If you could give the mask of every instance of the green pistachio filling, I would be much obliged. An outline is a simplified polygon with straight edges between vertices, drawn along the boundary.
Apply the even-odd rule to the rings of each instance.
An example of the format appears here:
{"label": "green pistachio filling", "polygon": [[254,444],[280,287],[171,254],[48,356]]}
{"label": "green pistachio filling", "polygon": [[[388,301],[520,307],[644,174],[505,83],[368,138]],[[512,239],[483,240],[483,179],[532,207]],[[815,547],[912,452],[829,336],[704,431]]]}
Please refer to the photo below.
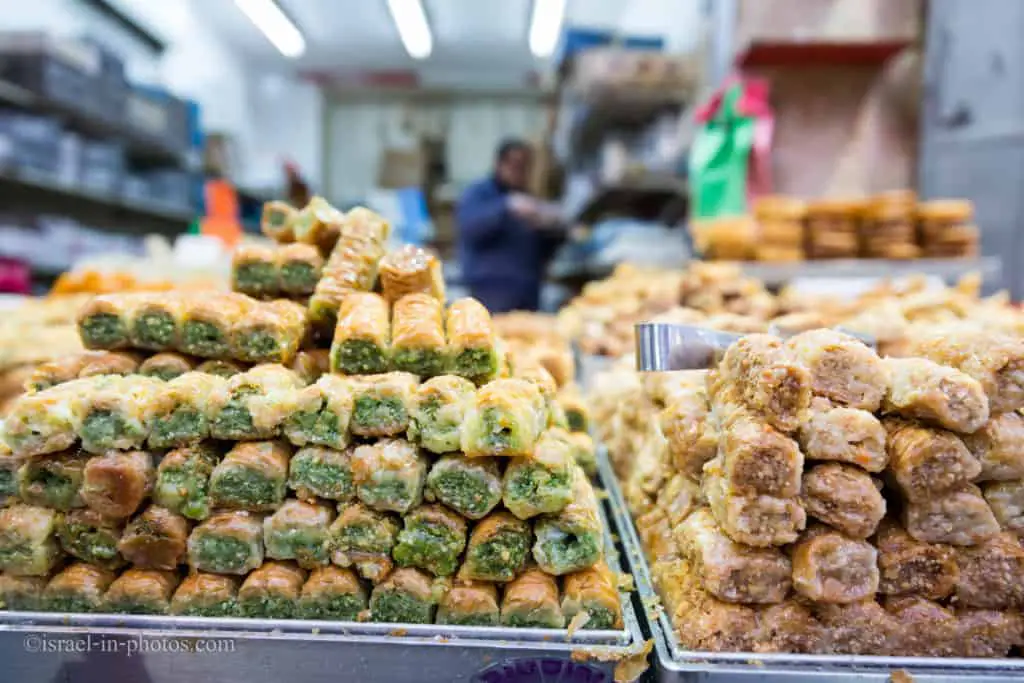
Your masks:
{"label": "green pistachio filling", "polygon": [[335,347],[333,362],[334,368],[345,374],[353,375],[368,374],[380,374],[388,371],[388,360],[384,351],[373,342],[365,340],[353,339],[342,342]]}
{"label": "green pistachio filling", "polygon": [[467,517],[477,519],[484,516],[500,501],[501,495],[500,485],[485,472],[457,467],[435,467],[428,476],[427,485],[437,500]]}
{"label": "green pistachio filling", "polygon": [[572,484],[569,472],[553,472],[541,466],[528,466],[515,469],[505,486],[505,493],[510,506],[521,505],[534,511],[535,514],[560,512],[572,499]]}
{"label": "green pistachio filling", "polygon": [[300,411],[290,416],[286,425],[286,430],[295,434],[309,443],[331,447],[342,447],[346,437],[341,431],[338,416],[326,407],[322,407],[314,411]]}
{"label": "green pistachio filling", "polygon": [[373,553],[389,553],[394,545],[395,539],[388,526],[383,524],[375,526],[368,524],[350,524],[339,529],[335,541],[336,548],[343,551],[353,551]]}
{"label": "green pistachio filling", "polygon": [[189,518],[197,520],[205,519],[209,514],[208,487],[211,468],[209,463],[189,460],[179,468],[167,468],[159,472],[154,494],[154,498],[157,503]]}
{"label": "green pistachio filling", "polygon": [[118,600],[114,600],[107,603],[106,607],[108,611],[123,614],[162,614],[166,612],[166,606],[158,602],[143,600],[139,600],[132,598],[125,598]]}
{"label": "green pistachio filling", "polygon": [[80,326],[84,344],[89,348],[113,348],[127,344],[128,333],[126,325],[120,316],[109,313],[96,313],[85,318]]}
{"label": "green pistachio filling", "polygon": [[251,413],[238,396],[230,399],[214,419],[211,428],[211,434],[218,438],[230,440],[243,440],[257,435],[255,430]]}
{"label": "green pistachio filling", "polygon": [[277,335],[270,329],[255,329],[243,335],[239,343],[239,354],[242,359],[252,362],[281,362],[283,358],[283,346]]}
{"label": "green pistachio filling", "polygon": [[432,377],[443,374],[446,370],[447,360],[446,354],[436,349],[404,348],[396,348],[393,353],[392,359],[396,369],[412,373],[422,377]]}
{"label": "green pistachio filling", "polygon": [[238,612],[237,602],[233,599],[227,599],[206,603],[190,604],[175,613],[183,616],[204,617],[230,617],[237,616]]}
{"label": "green pistachio filling", "polygon": [[574,432],[585,432],[589,429],[585,415],[581,412],[575,410],[571,410],[566,412],[566,417],[569,429]]}
{"label": "green pistachio filling", "polygon": [[175,366],[157,366],[149,368],[141,374],[165,381],[169,381],[185,373],[182,368]]}
{"label": "green pistachio filling", "polygon": [[493,348],[474,348],[461,350],[454,358],[452,362],[452,373],[479,383],[493,378],[498,373],[498,358]]}
{"label": "green pistachio filling", "polygon": [[163,349],[173,347],[175,338],[176,326],[174,318],[167,313],[151,311],[140,314],[134,321],[132,340],[138,346],[150,349]]}
{"label": "green pistachio filling", "polygon": [[253,558],[253,548],[251,544],[238,538],[205,534],[195,540],[195,549],[196,569],[217,573],[229,573],[233,574],[243,572],[251,567]]}
{"label": "green pistachio filling", "polygon": [[206,416],[191,406],[179,405],[168,414],[155,419],[152,428],[149,439],[150,445],[157,448],[164,448],[185,445],[202,439],[208,430],[208,422]]}
{"label": "green pistachio filling", "polygon": [[597,535],[591,532],[573,533],[558,528],[552,524],[540,524],[536,530],[537,541],[534,554],[538,562],[543,569],[559,575],[584,569],[593,565],[600,559],[601,547]]}
{"label": "green pistachio filling", "polygon": [[360,485],[357,490],[359,498],[367,505],[376,509],[384,509],[404,512],[417,502],[419,492],[416,483],[402,478],[398,475],[393,474],[391,478],[369,482]]}
{"label": "green pistachio filling", "polygon": [[17,469],[9,468],[0,468],[0,501],[9,497],[18,495],[19,485],[17,474]]}
{"label": "green pistachio filling", "polygon": [[481,436],[483,444],[489,452],[496,454],[508,452],[518,452],[524,449],[517,430],[507,425],[503,411],[493,408],[485,408],[481,414],[482,427]]}
{"label": "green pistachio filling", "polygon": [[254,261],[240,264],[234,270],[234,290],[253,296],[272,295],[277,293],[278,285],[278,271],[274,264],[260,261]]}
{"label": "green pistachio filling", "polygon": [[20,491],[21,497],[26,503],[65,511],[83,505],[79,494],[83,475],[80,469],[73,469],[62,467],[57,463],[48,463],[44,460],[30,463],[25,466],[24,477]]}
{"label": "green pistachio filling", "polygon": [[227,356],[230,351],[227,339],[219,327],[209,322],[201,320],[189,320],[184,323],[182,333],[182,346],[183,350],[194,355],[204,357],[218,357]]}
{"label": "green pistachio filling", "polygon": [[303,598],[300,603],[300,613],[303,618],[321,620],[337,620],[352,621],[356,620],[359,613],[366,608],[366,600],[357,594],[344,594],[321,598]]}
{"label": "green pistachio filling", "polygon": [[387,590],[376,593],[371,601],[371,617],[374,622],[409,623],[431,623],[434,609],[434,604],[418,599],[410,595],[394,590]]}
{"label": "green pistachio filling", "polygon": [[410,523],[398,534],[398,542],[393,551],[393,557],[399,565],[423,568],[438,576],[450,576],[459,567],[459,557],[465,546],[465,538],[442,524],[425,522]]}
{"label": "green pistachio filling", "polygon": [[284,596],[268,595],[256,597],[244,598],[239,601],[240,612],[242,616],[253,618],[266,618],[287,619],[297,617],[297,607],[294,601]]}
{"label": "green pistachio filling", "polygon": [[517,613],[509,615],[504,619],[505,624],[512,627],[521,628],[562,628],[564,625],[564,620],[561,614],[551,608],[540,608],[528,612],[524,614]]}
{"label": "green pistachio filling", "polygon": [[288,528],[273,530],[266,534],[265,540],[267,555],[277,559],[297,559],[302,566],[313,565],[325,565],[329,563],[329,556],[327,532],[326,528],[316,529]]}
{"label": "green pistachio filling", "polygon": [[617,616],[615,612],[604,606],[589,604],[583,609],[589,614],[589,618],[584,627],[585,629],[606,630],[614,628]]}
{"label": "green pistachio filling", "polygon": [[350,500],[354,494],[352,474],[347,461],[329,462],[318,454],[301,452],[290,461],[290,472],[289,485],[293,490],[305,489],[314,496],[339,501]]}
{"label": "green pistachio filling", "polygon": [[234,467],[227,469],[213,478],[210,484],[210,494],[216,504],[239,508],[261,508],[279,504],[283,501],[285,492],[285,482],[272,480],[262,474],[246,468]]}
{"label": "green pistachio filling", "polygon": [[92,410],[84,419],[80,431],[80,436],[82,440],[93,448],[114,448],[120,439],[127,438],[139,440],[145,437],[144,433],[134,424],[126,420],[120,412],[108,410]]}
{"label": "green pistachio filling", "polygon": [[86,613],[97,611],[100,607],[100,601],[79,595],[60,595],[45,597],[42,606],[45,611],[68,613]]}
{"label": "green pistachio filling", "polygon": [[408,413],[403,402],[399,398],[389,397],[374,398],[365,396],[360,396],[355,400],[352,420],[354,431],[365,430],[387,429],[390,433],[392,429],[400,429],[408,423]]}
{"label": "green pistachio filling", "polygon": [[494,626],[498,625],[498,613],[493,611],[485,612],[450,614],[438,615],[437,623],[445,625],[470,626]]}
{"label": "green pistachio filling", "polygon": [[70,522],[61,526],[58,533],[61,545],[66,552],[84,561],[106,567],[114,567],[119,566],[124,563],[117,550],[119,535],[115,530],[76,522]]}
{"label": "green pistachio filling", "polygon": [[487,541],[472,546],[467,556],[467,563],[471,566],[474,576],[483,579],[497,581],[511,581],[524,565],[529,549],[529,536],[509,530],[504,530],[497,533]]}
{"label": "green pistachio filling", "polygon": [[304,262],[290,262],[283,265],[281,269],[281,286],[284,291],[294,294],[308,294],[313,292],[319,279],[319,274],[312,264]]}

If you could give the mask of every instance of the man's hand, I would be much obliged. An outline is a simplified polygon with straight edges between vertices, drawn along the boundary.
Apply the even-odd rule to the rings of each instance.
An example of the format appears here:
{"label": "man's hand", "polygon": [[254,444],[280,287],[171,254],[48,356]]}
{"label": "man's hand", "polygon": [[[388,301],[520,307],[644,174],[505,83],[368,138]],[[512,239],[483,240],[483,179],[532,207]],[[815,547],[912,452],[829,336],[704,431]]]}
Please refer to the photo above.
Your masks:
{"label": "man's hand", "polygon": [[535,198],[523,193],[511,193],[507,199],[507,205],[510,212],[515,216],[529,223],[534,224],[540,223],[542,218],[541,203]]}

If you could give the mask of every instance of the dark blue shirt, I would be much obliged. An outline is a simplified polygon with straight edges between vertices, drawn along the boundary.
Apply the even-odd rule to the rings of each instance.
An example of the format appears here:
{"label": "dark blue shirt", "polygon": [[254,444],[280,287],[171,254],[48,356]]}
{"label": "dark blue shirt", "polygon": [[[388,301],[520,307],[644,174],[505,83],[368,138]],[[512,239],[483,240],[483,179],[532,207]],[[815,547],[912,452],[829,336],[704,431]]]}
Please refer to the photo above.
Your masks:
{"label": "dark blue shirt", "polygon": [[458,202],[456,214],[458,251],[464,278],[472,295],[480,300],[493,312],[521,309],[536,309],[539,303],[540,288],[547,262],[561,238],[546,231],[535,229],[509,211],[507,207],[508,189],[492,177],[475,183],[466,189]]}

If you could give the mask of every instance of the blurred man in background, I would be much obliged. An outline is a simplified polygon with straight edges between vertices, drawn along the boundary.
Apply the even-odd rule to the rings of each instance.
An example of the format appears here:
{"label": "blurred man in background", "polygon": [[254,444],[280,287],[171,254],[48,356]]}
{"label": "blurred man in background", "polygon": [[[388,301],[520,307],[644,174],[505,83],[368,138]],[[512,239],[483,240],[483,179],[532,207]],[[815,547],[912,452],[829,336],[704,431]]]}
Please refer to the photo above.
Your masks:
{"label": "blurred man in background", "polygon": [[497,152],[494,174],[468,187],[459,201],[456,212],[458,249],[464,278],[472,296],[478,299],[493,312],[516,310],[536,310],[539,304],[541,285],[547,263],[562,237],[557,216],[551,206],[527,194],[526,190],[532,164],[532,149],[523,140],[510,139],[502,143]]}

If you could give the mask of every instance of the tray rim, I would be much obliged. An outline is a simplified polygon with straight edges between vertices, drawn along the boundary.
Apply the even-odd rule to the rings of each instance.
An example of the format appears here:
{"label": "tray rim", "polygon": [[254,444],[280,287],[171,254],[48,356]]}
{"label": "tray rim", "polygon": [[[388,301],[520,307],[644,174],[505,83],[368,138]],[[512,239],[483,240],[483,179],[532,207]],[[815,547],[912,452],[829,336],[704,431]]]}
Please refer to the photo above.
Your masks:
{"label": "tray rim", "polygon": [[[607,482],[608,497],[605,502],[620,534],[628,568],[633,577],[642,607],[642,618],[653,636],[658,666],[673,673],[758,674],[814,675],[867,674],[887,675],[894,669],[904,670],[911,674],[956,674],[968,676],[989,676],[1001,674],[1020,676],[1024,671],[1024,658],[953,658],[862,655],[827,655],[739,652],[717,653],[686,650],[680,646],[669,616],[660,605],[660,597],[654,588],[647,559],[617,478],[612,470],[606,446],[598,446],[597,460],[601,479]],[[656,618],[651,615],[652,605],[658,605]]]}

